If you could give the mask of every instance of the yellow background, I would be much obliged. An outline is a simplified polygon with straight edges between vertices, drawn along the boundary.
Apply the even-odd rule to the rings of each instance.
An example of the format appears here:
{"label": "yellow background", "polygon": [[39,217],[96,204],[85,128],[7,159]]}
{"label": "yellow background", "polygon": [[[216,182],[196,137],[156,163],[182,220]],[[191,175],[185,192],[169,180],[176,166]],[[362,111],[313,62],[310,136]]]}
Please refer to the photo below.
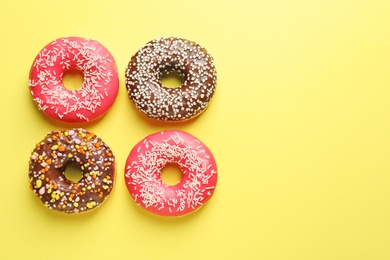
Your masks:
{"label": "yellow background", "polygon": [[[25,1],[13,0],[0,2],[0,67],[1,109],[0,259],[354,259],[390,259],[390,2],[386,0],[275,1],[255,0],[225,1],[199,0],[195,1],[111,0]],[[102,207],[90,213],[79,215],[65,215],[47,210],[28,188],[28,161],[31,150],[50,130],[70,127],[48,121],[32,102],[28,87],[28,72],[35,56],[50,41],[62,36],[79,36],[95,39],[108,48],[115,58],[119,69],[120,89],[116,102],[106,116],[99,121],[84,127],[98,135],[110,145],[118,161],[118,178],[112,195]],[[219,172],[219,181],[214,197],[200,210],[183,218],[163,218],[154,216],[137,207],[129,195],[123,179],[124,163],[133,145],[150,133],[171,128],[184,130],[198,137],[211,149],[217,161]],[[131,56],[148,41],[161,36],[176,36],[199,42],[214,56],[218,74],[217,90],[207,111],[196,119],[186,123],[164,124],[146,119],[128,99],[124,84],[124,71]]]}

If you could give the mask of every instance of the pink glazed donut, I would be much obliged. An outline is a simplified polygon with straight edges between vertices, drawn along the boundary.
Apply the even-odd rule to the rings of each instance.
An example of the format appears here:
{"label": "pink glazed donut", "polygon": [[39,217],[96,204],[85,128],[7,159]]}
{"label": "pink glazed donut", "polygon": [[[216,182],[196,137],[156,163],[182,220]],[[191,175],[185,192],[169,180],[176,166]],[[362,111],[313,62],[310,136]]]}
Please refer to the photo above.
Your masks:
{"label": "pink glazed donut", "polygon": [[[173,130],[151,134],[134,146],[127,159],[125,170],[125,181],[128,189],[135,202],[142,207],[152,213],[163,216],[181,216],[192,212],[196,210],[206,203],[212,196],[217,183],[217,167],[216,162],[210,150],[201,142],[191,135],[185,132],[177,130]],[[179,166],[183,175],[182,179],[178,184],[171,186],[165,183],[160,176],[162,170],[167,163],[173,163]]]}
{"label": "pink glazed donut", "polygon": [[[116,64],[113,57],[106,48],[94,40],[76,37],[64,37],[56,40],[50,43],[43,48],[36,57],[30,70],[29,85],[33,99],[41,111],[50,118],[68,123],[83,123],[95,120],[105,114],[112,105],[117,96],[119,83]],[[82,72],[84,77],[84,81],[81,87],[76,90],[69,90],[64,87],[62,80],[64,73],[72,70],[76,70]]]}

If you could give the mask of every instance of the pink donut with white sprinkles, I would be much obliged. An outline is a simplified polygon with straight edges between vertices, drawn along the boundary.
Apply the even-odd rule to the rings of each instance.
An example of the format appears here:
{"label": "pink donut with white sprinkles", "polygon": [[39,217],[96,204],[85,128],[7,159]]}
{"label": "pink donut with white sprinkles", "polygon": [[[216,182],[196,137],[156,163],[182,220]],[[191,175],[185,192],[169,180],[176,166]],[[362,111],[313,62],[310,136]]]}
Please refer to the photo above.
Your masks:
{"label": "pink donut with white sprinkles", "polygon": [[[134,146],[127,159],[125,170],[125,181],[128,189],[135,202],[148,211],[161,216],[183,216],[196,210],[206,203],[213,195],[217,182],[217,167],[216,162],[210,150],[200,141],[188,133],[177,130],[170,130],[151,134]],[[183,176],[180,182],[173,186],[168,185],[161,179],[161,170],[169,163],[177,164],[182,172]]]}
{"label": "pink donut with white sprinkles", "polygon": [[[52,119],[68,123],[83,123],[95,120],[105,114],[112,105],[117,97],[119,84],[117,68],[114,58],[106,48],[96,41],[89,39],[77,37],[60,38],[46,45],[35,58],[30,71],[29,84],[32,96],[39,109],[47,116]],[[72,70],[80,71],[83,75],[84,79],[82,86],[76,90],[69,90],[64,87],[62,80],[64,73]]]}

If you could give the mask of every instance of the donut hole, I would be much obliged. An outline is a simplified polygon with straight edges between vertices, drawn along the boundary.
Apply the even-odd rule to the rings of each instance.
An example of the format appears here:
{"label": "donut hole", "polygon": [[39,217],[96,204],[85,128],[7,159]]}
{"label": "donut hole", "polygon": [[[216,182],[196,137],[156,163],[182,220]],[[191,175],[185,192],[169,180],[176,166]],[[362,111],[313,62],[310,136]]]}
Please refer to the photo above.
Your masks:
{"label": "donut hole", "polygon": [[180,88],[184,82],[184,75],[180,71],[174,70],[164,70],[166,71],[161,71],[160,76],[161,74],[160,80],[164,87],[169,88]]}
{"label": "donut hole", "polygon": [[78,182],[82,179],[83,175],[83,173],[80,167],[80,165],[75,162],[70,162],[72,163],[67,164],[64,170],[64,174],[65,178],[72,182]]}
{"label": "donut hole", "polygon": [[173,186],[177,184],[182,180],[183,176],[182,172],[178,165],[173,163],[167,163],[163,169],[162,170],[160,175],[164,183],[170,186]]}
{"label": "donut hole", "polygon": [[80,89],[84,81],[84,76],[82,72],[78,70],[71,70],[67,71],[63,74],[62,81],[63,86],[68,90],[76,90]]}

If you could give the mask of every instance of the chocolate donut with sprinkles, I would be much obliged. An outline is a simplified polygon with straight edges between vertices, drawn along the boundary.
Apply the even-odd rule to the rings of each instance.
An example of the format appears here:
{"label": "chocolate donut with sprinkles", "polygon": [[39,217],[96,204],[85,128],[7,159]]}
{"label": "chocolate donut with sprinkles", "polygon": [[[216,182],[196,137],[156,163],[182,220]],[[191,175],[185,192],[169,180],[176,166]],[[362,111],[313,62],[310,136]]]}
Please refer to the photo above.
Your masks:
{"label": "chocolate donut with sprinkles", "polygon": [[[126,71],[126,86],[129,97],[135,104],[137,108],[148,116],[148,117],[164,121],[184,121],[195,117],[201,114],[208,106],[210,99],[212,98],[216,88],[216,71],[212,56],[202,47],[198,44],[181,38],[169,37],[171,38],[159,38],[151,41],[143,47],[131,58]],[[181,86],[177,88],[167,88],[161,83],[161,78],[173,71],[177,72],[184,80]]]}
{"label": "chocolate donut with sprinkles", "polygon": [[[96,41],[84,38],[76,37],[64,37],[56,40],[48,44],[39,52],[34,61],[30,70],[29,83],[30,90],[34,101],[42,112],[50,118],[68,123],[85,123],[99,118],[107,112],[114,102],[117,96],[119,84],[117,68],[114,58],[106,48]],[[64,87],[62,80],[64,73],[71,71],[79,71],[83,74],[84,80],[82,85],[79,89],[73,90],[69,90]]]}
{"label": "chocolate donut with sprinkles", "polygon": [[[38,198],[50,209],[66,213],[80,213],[89,211],[98,207],[107,199],[113,188],[115,179],[116,165],[116,161],[111,149],[97,135],[80,128],[61,131],[51,131],[41,142],[37,143],[35,148],[31,154],[29,164],[29,175],[30,187]],[[70,163],[74,163],[78,165],[82,172],[82,177],[78,182],[74,182],[66,178],[65,174],[65,169]]]}
{"label": "chocolate donut with sprinkles", "polygon": [[[134,146],[127,159],[125,169],[125,181],[129,192],[137,204],[148,211],[161,216],[182,216],[192,212],[198,209],[208,201],[212,196],[216,187],[217,181],[217,167],[216,162],[210,150],[200,141],[188,133],[176,130],[153,133]],[[161,171],[168,164],[177,164],[182,172],[183,177],[178,184],[171,186],[165,183],[161,177]]]}

